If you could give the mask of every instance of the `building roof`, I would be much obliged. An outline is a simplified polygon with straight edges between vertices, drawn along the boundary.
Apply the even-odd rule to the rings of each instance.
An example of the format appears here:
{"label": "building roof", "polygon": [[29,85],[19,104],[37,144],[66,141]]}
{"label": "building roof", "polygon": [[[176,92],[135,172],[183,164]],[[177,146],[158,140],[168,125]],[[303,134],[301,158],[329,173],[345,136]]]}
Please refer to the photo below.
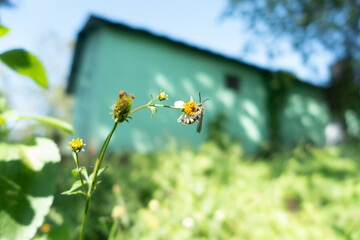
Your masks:
{"label": "building roof", "polygon": [[[262,68],[258,66],[241,61],[238,59],[226,56],[222,54],[211,51],[207,49],[202,48],[177,40],[175,40],[169,37],[153,33],[150,31],[144,29],[132,27],[123,23],[115,22],[95,15],[91,15],[88,20],[84,28],[79,32],[76,44],[75,51],[71,68],[70,75],[68,80],[67,93],[72,93],[77,72],[78,68],[79,61],[81,57],[85,40],[90,33],[99,28],[106,27],[134,33],[138,34],[144,37],[148,37],[153,38],[166,44],[170,44],[182,48],[186,48],[196,52],[199,52],[208,56],[224,60],[245,66],[269,73],[272,72],[268,69]],[[307,85],[313,86],[313,85],[300,81],[298,81]]]}
{"label": "building roof", "polygon": [[69,78],[68,81],[67,92],[71,94],[74,84],[75,78],[77,73],[79,60],[80,60],[83,49],[84,41],[90,32],[92,32],[96,29],[103,27],[108,27],[125,31],[136,33],[145,36],[153,38],[175,46],[186,48],[214,57],[226,60],[233,62],[263,71],[269,72],[269,70],[250,64],[241,61],[237,59],[233,58],[211,51],[207,49],[200,48],[181,41],[172,39],[166,36],[156,34],[144,29],[132,27],[123,23],[116,22],[108,20],[99,16],[91,15],[86,24],[84,28],[79,32],[77,41]]}

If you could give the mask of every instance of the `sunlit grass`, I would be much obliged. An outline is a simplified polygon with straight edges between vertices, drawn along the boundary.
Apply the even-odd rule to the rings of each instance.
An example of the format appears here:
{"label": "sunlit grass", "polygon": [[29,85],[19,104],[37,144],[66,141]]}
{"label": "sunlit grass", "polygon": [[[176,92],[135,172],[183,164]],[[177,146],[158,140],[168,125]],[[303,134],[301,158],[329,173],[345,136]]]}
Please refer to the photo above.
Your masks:
{"label": "sunlit grass", "polygon": [[[224,149],[211,142],[207,142],[197,151],[185,148],[179,149],[174,145],[169,151],[150,154],[133,153],[110,157],[112,168],[107,168],[97,195],[94,199],[94,208],[91,213],[89,224],[89,231],[86,239],[105,239],[113,226],[115,239],[271,239],[358,239],[360,235],[360,222],[357,217],[360,212],[360,191],[359,160],[357,146],[353,145],[349,146],[319,148],[304,144],[289,152],[275,154],[267,158],[244,157],[240,145],[232,144]],[[64,197],[57,196],[53,208],[63,216],[65,223],[72,225],[81,217],[83,211],[68,211],[70,202]],[[112,209],[117,206],[117,219],[111,217]],[[68,173],[66,162],[61,177]],[[60,182],[59,191],[64,187],[65,182]]]}

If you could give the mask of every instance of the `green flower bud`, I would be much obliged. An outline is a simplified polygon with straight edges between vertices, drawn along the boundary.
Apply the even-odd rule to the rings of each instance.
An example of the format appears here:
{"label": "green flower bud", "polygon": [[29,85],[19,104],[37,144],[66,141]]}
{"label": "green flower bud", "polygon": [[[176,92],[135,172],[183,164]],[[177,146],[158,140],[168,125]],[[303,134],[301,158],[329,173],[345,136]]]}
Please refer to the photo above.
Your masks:
{"label": "green flower bud", "polygon": [[132,94],[128,94],[124,91],[120,91],[119,96],[116,103],[113,106],[113,117],[114,121],[121,123],[121,122],[126,121],[127,121],[127,119],[131,109],[134,97],[134,95]]}
{"label": "green flower bud", "polygon": [[168,98],[167,99],[168,95],[166,95],[166,93],[160,90],[158,95],[158,99],[161,101],[167,100]]}

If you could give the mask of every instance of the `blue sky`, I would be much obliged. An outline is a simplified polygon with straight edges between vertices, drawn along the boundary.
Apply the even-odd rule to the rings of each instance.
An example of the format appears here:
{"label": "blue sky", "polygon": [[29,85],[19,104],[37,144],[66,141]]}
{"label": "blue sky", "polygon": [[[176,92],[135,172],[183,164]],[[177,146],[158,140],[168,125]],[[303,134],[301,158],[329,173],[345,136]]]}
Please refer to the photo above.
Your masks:
{"label": "blue sky", "polygon": [[[187,0],[154,0],[150,1],[146,0],[39,0],[27,1],[23,0],[13,0],[16,8],[0,8],[0,15],[2,24],[10,28],[11,32],[6,36],[0,39],[0,51],[21,47],[30,51],[39,57],[45,66],[51,86],[65,86],[72,58],[74,44],[78,33],[84,25],[90,14],[93,14],[124,23],[136,28],[143,28],[155,33],[179,40],[198,47],[203,48],[269,69],[280,69],[292,72],[302,79],[317,84],[325,84],[329,76],[328,67],[331,62],[331,56],[325,52],[314,56],[310,61],[310,65],[315,67],[317,71],[313,71],[309,66],[302,63],[300,55],[290,50],[288,54],[282,55],[274,59],[269,59],[265,53],[266,46],[259,40],[256,51],[245,54],[242,50],[252,33],[244,28],[239,19],[222,19],[221,15],[226,7],[227,0],[199,0],[195,1]],[[36,92],[36,87],[9,71],[4,66],[0,66],[0,87],[13,94],[32,88]],[[39,101],[31,107],[27,106],[23,111],[30,113],[39,107]],[[21,109],[23,100],[18,100],[13,107]],[[291,49],[289,43],[278,41],[285,48]],[[23,97],[28,98],[27,94],[22,93]]]}
{"label": "blue sky", "polygon": [[[1,8],[0,13],[2,23],[13,30],[6,38],[0,40],[0,50],[16,47],[24,47],[43,58],[42,53],[47,50],[41,49],[42,41],[51,41],[45,46],[54,47],[51,43],[52,39],[58,44],[75,41],[77,33],[83,26],[86,20],[91,13],[128,24],[134,27],[139,27],[147,29],[153,32],[171,37],[199,47],[204,48],[264,67],[271,69],[283,69],[297,74],[300,78],[320,84],[325,82],[328,78],[328,66],[331,60],[330,55],[325,52],[318,57],[314,57],[310,63],[317,68],[317,72],[312,71],[309,66],[304,66],[299,55],[292,53],[273,59],[266,58],[265,50],[266,46],[259,45],[255,52],[245,54],[241,51],[251,32],[244,29],[239,19],[221,19],[221,14],[226,6],[227,0],[199,0],[195,1],[187,0],[151,0],[105,0],[101,1],[95,0],[13,0],[16,6],[15,8]],[[63,65],[68,66],[72,54],[63,57]],[[280,43],[286,48],[290,48],[286,42]]]}

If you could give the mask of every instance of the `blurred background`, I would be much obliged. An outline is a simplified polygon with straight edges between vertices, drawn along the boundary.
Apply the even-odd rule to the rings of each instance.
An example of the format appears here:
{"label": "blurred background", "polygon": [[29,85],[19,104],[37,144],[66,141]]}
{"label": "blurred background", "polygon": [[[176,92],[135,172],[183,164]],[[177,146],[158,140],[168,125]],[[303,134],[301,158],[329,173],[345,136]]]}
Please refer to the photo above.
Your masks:
{"label": "blurred background", "polygon": [[[0,51],[16,48],[25,48],[37,56],[45,67],[49,83],[49,89],[43,89],[13,72],[4,65],[0,65],[0,93],[8,99],[9,106],[24,115],[47,115],[66,120],[74,125],[77,135],[87,143],[86,151],[81,157],[82,165],[93,166],[97,153],[113,124],[109,108],[115,101],[120,90],[135,94],[134,107],[144,104],[161,89],[169,95],[168,106],[179,100],[189,100],[191,95],[197,101],[211,99],[204,104],[206,110],[201,134],[197,134],[194,126],[185,126],[176,122],[181,113],[170,109],[159,109],[152,119],[149,109],[136,113],[130,122],[120,126],[111,143],[104,164],[109,166],[95,195],[87,230],[88,239],[360,239],[358,218],[360,194],[359,159],[360,110],[359,106],[360,56],[360,2],[356,0],[338,1],[275,1],[271,0],[163,1],[40,1],[0,1],[0,18],[3,25],[12,30],[0,40]],[[70,152],[66,147],[73,136],[46,127],[24,122],[11,131],[11,140],[17,141],[33,134],[50,137],[59,145],[62,157],[58,173],[54,203],[35,239],[75,239],[79,236],[83,207],[81,196],[70,197],[59,194],[72,185],[71,171],[74,167]]]}

